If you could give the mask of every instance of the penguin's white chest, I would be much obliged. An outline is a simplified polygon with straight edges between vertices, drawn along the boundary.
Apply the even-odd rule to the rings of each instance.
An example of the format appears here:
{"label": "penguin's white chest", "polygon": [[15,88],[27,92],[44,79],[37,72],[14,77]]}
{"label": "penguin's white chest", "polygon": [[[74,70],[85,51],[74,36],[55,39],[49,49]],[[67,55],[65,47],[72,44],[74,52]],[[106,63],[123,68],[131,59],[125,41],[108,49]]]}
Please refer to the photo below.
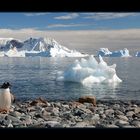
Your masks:
{"label": "penguin's white chest", "polygon": [[0,89],[0,109],[10,109],[11,103],[11,96],[9,88],[5,89]]}

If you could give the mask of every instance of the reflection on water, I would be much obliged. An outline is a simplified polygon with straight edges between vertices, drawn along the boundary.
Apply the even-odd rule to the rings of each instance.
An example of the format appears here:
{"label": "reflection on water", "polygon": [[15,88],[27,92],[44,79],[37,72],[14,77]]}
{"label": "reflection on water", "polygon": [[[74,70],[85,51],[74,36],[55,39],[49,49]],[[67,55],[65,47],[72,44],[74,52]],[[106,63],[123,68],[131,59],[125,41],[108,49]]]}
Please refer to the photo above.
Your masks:
{"label": "reflection on water", "polygon": [[93,95],[98,98],[119,99],[140,99],[140,72],[139,74],[140,68],[140,58],[103,58],[109,65],[116,63],[117,65],[116,70],[117,76],[124,81],[122,83],[114,84],[104,84],[106,83],[99,84],[95,84],[87,86],[83,86],[82,84],[78,83],[70,82],[56,81],[57,72],[65,70],[75,59],[81,59],[79,58],[41,58],[37,57],[35,58],[0,58],[0,82],[1,84],[6,81],[9,81],[13,85],[11,91],[15,94],[18,99],[24,99],[35,98],[40,96],[44,97],[48,99],[55,100],[57,99],[62,100],[76,99],[82,95]]}

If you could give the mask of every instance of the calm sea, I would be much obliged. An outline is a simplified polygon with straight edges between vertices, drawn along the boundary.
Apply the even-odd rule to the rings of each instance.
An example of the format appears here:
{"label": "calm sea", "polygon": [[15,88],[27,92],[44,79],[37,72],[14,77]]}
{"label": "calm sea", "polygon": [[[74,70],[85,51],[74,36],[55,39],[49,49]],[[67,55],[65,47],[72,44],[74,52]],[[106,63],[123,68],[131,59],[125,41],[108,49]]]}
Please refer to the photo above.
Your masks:
{"label": "calm sea", "polygon": [[140,100],[140,58],[133,57],[127,58],[104,58],[108,65],[112,65],[112,64],[116,63],[117,65],[116,69],[118,77],[124,81],[117,85],[109,84],[111,85],[105,84],[96,84],[91,87],[86,87],[79,83],[67,82],[61,82],[56,81],[56,76],[58,71],[62,71],[66,69],[69,64],[73,63],[77,59],[81,58],[47,58],[43,57],[25,58],[9,58],[5,57],[0,59],[0,82],[1,84],[6,81],[8,81],[12,84],[11,91],[16,97],[16,98],[20,100],[32,99],[40,97],[44,97],[49,100],[67,100],[76,99],[83,95],[94,95],[98,99],[123,99],[127,100],[132,99]]}

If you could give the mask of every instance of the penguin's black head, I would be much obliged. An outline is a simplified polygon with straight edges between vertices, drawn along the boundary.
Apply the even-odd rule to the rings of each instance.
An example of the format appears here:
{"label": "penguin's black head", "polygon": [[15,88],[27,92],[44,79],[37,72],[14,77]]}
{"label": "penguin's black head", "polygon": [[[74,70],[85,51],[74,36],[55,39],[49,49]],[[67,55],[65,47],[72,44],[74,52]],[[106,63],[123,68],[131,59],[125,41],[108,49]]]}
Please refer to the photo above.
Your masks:
{"label": "penguin's black head", "polygon": [[11,85],[10,86],[9,82],[5,82],[7,83],[3,83],[3,86],[2,84],[1,88],[6,89],[10,87]]}

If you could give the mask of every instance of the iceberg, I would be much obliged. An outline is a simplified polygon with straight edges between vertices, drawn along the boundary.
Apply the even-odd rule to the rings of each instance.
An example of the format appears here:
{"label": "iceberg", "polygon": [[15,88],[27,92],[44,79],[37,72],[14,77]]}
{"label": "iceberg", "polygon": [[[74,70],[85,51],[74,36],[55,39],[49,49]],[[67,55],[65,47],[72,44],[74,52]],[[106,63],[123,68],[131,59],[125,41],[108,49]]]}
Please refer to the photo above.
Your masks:
{"label": "iceberg", "polygon": [[9,57],[32,57],[36,56],[45,57],[83,57],[88,56],[88,54],[84,54],[79,52],[75,50],[71,50],[67,48],[66,47],[61,45],[53,39],[46,37],[48,38],[44,38],[40,37],[42,38],[30,38],[22,42],[22,41],[11,38],[0,38],[0,57],[6,56]]}
{"label": "iceberg", "polygon": [[101,55],[99,56],[108,57],[130,57],[129,50],[126,48],[122,49],[124,50],[115,51],[111,52],[111,50],[110,52],[108,48],[100,48],[99,53],[98,51],[98,56]]}
{"label": "iceberg", "polygon": [[6,52],[2,51],[0,53],[0,57],[4,57],[5,56],[4,53]]}
{"label": "iceberg", "polygon": [[95,83],[119,83],[123,81],[117,76],[115,68],[116,68],[116,64],[114,64],[110,66],[108,66],[106,62],[103,60],[101,56],[99,56],[99,64],[98,62],[94,57],[92,54],[87,60],[85,58],[81,58],[81,60],[75,60],[66,70],[62,72],[58,72],[57,75],[56,80],[59,81],[63,81],[78,82],[84,84],[82,85],[87,85]]}
{"label": "iceberg", "polygon": [[34,56],[51,57],[84,57],[88,55],[84,54],[83,54],[75,50],[70,50],[67,48],[57,43],[54,39],[46,38],[32,39],[32,38],[28,40],[27,40],[24,45],[23,48],[26,48],[24,49],[28,51],[25,54],[25,56]]}
{"label": "iceberg", "polygon": [[25,52],[23,51],[17,51],[16,47],[14,47],[8,50],[8,51],[4,53],[4,56],[9,57],[25,57]]}
{"label": "iceberg", "polygon": [[140,57],[140,52],[137,51],[135,55],[136,57]]}
{"label": "iceberg", "polygon": [[66,51],[62,49],[52,48],[48,51],[33,51],[35,50],[31,51],[26,51],[25,54],[26,57],[32,57],[36,56],[45,57],[83,57],[88,56],[86,54],[82,54],[79,52],[73,50],[67,51]]}

